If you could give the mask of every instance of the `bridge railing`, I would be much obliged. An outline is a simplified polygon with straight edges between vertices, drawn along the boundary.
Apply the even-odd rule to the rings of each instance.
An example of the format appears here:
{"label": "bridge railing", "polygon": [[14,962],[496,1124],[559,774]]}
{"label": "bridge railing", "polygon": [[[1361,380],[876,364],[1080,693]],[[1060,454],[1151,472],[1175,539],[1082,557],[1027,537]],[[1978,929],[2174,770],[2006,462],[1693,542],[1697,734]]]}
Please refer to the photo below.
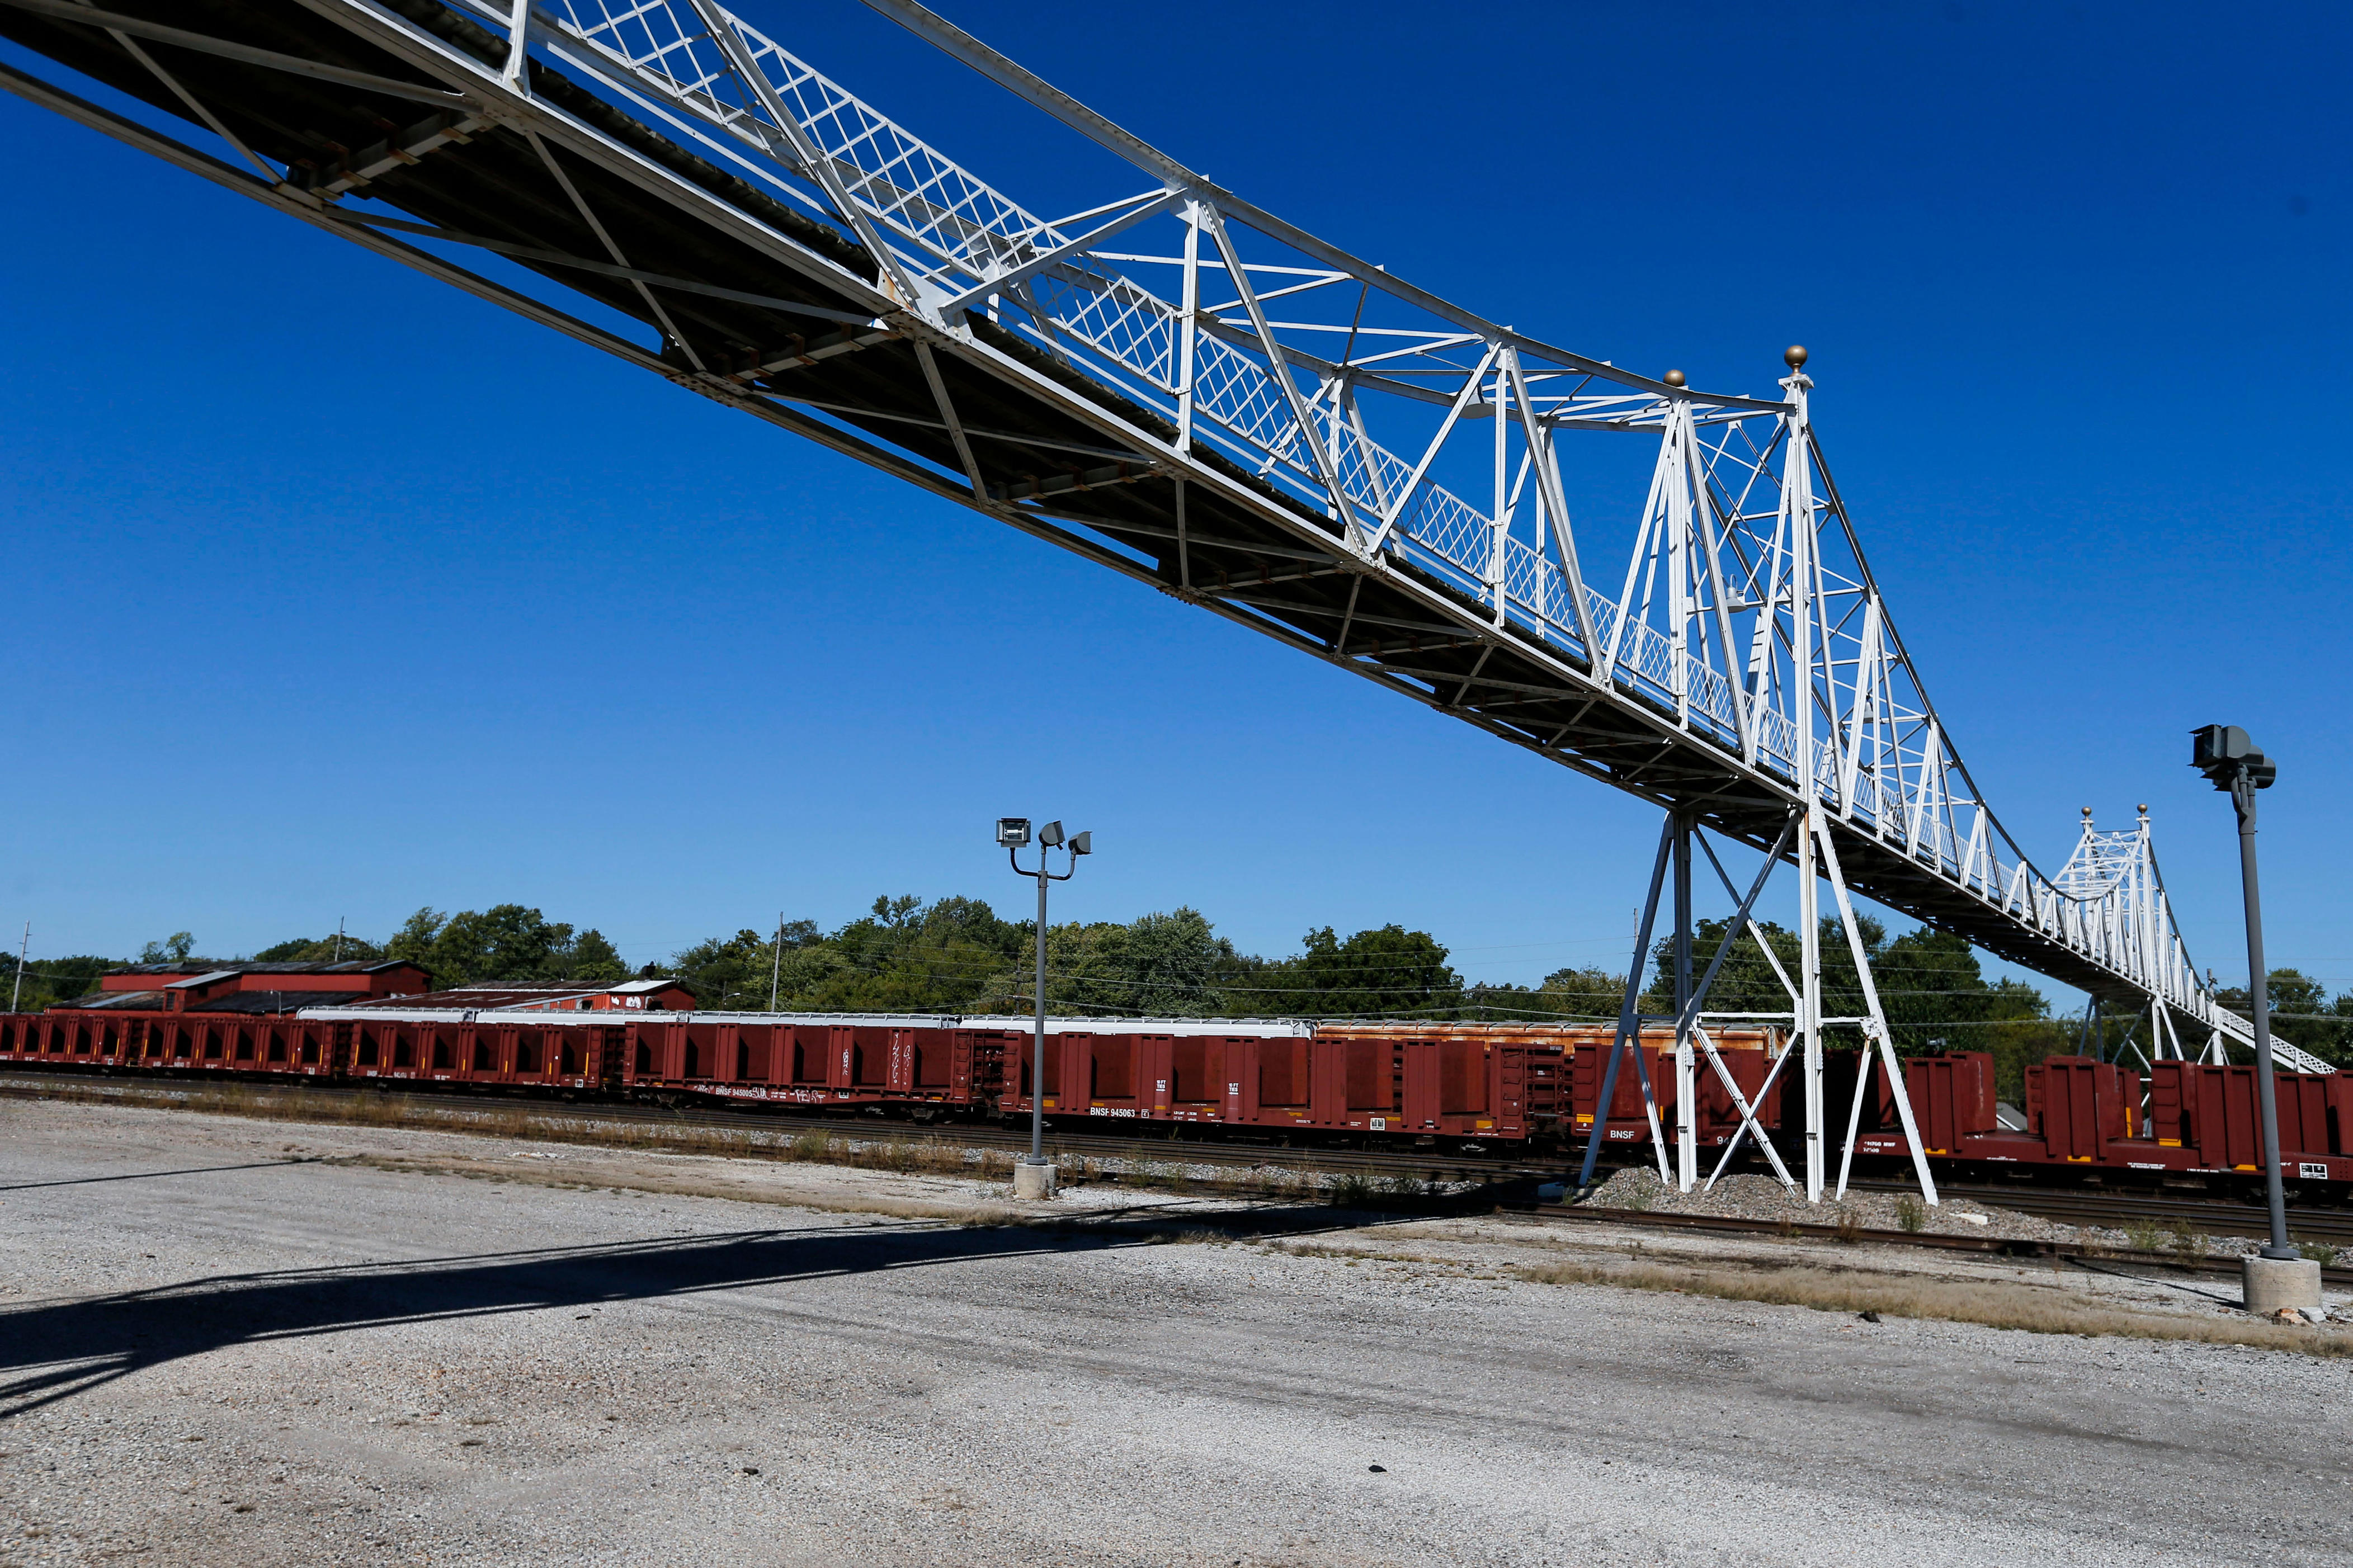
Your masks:
{"label": "bridge railing", "polygon": [[[1334,509],[1308,443],[1328,458],[1342,495],[1361,518],[1391,523],[1386,546],[1580,664],[1591,668],[1561,566],[1517,531],[1498,531],[1493,516],[1424,473],[1405,495],[1416,466],[1361,432],[1319,388],[1303,429],[1261,348],[1228,341],[1238,330],[1218,323],[1193,335],[1192,426],[1198,435],[1327,517]],[[898,242],[913,271],[959,293],[1037,256],[1068,247],[1083,224],[1044,221],[740,18],[730,18],[746,53],[868,216]],[[1082,250],[1030,277],[1011,301],[995,302],[1018,330],[1173,420],[1177,416],[1184,311],[1119,267]],[[1799,777],[1794,723],[1778,706],[1752,700],[1753,753],[1744,737],[1730,680],[1713,664],[1675,649],[1668,637],[1587,584],[1584,596],[1597,638],[1613,648],[1613,684],[1718,746],[1788,783]],[[654,89],[693,101],[722,124],[768,121],[765,105],[742,82],[682,0],[558,0],[570,34]],[[1834,747],[1825,741],[1817,755],[1817,783],[1826,801],[1882,838],[1901,835],[1907,805],[1881,781],[1845,802]],[[1913,853],[1958,884],[1966,875],[1954,836],[1938,818],[1915,837]],[[1641,402],[1621,399],[1610,412],[1620,428]],[[1777,416],[1704,409],[1716,420]],[[774,155],[774,136],[738,126]]]}
{"label": "bridge railing", "polygon": [[[1266,361],[1208,331],[1194,338],[1193,425],[1305,503],[1330,510],[1306,442],[1334,455],[1343,494],[1365,516],[1395,519],[1395,549],[1584,665],[1593,662],[1578,634],[1565,573],[1525,538],[1506,533],[1497,571],[1493,518],[1426,474],[1398,508],[1414,467],[1340,418],[1332,400],[1319,400],[1303,431]],[[985,283],[990,273],[1069,245],[1073,237],[1011,200],[740,18],[730,18],[748,55],[866,213],[912,248],[904,256],[924,277]],[[1029,280],[1027,291],[1046,319],[1030,331],[1045,347],[1068,349],[1073,339],[1105,357],[1105,379],[1175,417],[1183,311],[1124,272],[1082,252]],[[558,0],[572,36],[656,89],[694,101],[721,124],[769,121],[765,106],[738,79],[690,6],[676,1]],[[1618,684],[1737,754],[1743,742],[1729,681],[1709,663],[1675,651],[1667,638],[1639,620],[1622,626],[1618,605],[1588,585],[1585,593],[1598,637],[1618,638]],[[1758,763],[1794,778],[1788,721],[1768,709],[1759,713]],[[765,132],[746,131],[773,151]]]}

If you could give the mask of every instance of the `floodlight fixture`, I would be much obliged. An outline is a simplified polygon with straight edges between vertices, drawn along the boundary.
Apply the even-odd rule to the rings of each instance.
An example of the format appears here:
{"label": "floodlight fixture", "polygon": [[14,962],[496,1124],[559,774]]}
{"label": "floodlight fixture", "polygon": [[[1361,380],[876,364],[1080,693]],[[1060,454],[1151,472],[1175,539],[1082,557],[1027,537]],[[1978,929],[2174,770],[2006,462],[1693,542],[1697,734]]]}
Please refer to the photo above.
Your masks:
{"label": "floodlight fixture", "polygon": [[1000,846],[1012,849],[1027,847],[1032,838],[1030,819],[1018,817],[1002,817],[997,821],[997,840]]}
{"label": "floodlight fixture", "polygon": [[1092,853],[1091,831],[1082,831],[1071,837],[1069,842],[1069,847],[1073,856],[1084,856]]}
{"label": "floodlight fixture", "polygon": [[1041,847],[1049,848],[1060,847],[1064,842],[1065,837],[1061,823],[1057,820],[1047,824],[1038,832],[1038,840]]}
{"label": "floodlight fixture", "polygon": [[2262,751],[2254,746],[2244,729],[2234,725],[2206,725],[2193,731],[2193,766],[2205,774],[2218,790],[2229,792],[2242,774],[2249,784],[2258,789],[2270,787],[2276,781],[2277,766]]}

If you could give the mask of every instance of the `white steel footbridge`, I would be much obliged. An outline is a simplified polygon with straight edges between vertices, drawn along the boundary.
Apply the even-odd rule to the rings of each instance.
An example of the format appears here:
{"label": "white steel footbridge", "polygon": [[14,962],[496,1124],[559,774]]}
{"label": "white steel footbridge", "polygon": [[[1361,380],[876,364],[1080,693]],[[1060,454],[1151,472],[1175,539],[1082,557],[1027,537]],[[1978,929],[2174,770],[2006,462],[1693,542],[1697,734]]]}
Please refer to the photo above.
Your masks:
{"label": "white steel footbridge", "polygon": [[[1788,981],[1808,1105],[1805,1185],[1819,1194],[1834,1140],[1822,1098],[1818,890],[1826,881],[1852,941],[1856,892],[2149,1020],[2156,1047],[2218,1053],[2253,1035],[2200,978],[2168,906],[2147,827],[2083,837],[2056,875],[2037,869],[1983,800],[1905,646],[1821,451],[1802,350],[1791,349],[1775,397],[1727,396],[1633,373],[1496,323],[1302,231],[1173,161],[917,5],[866,1],[1132,169],[1076,212],[1041,216],[712,0],[0,0],[0,28],[44,68],[0,67],[0,84],[26,100],[753,416],[833,448],[1662,807],[1680,890],[1700,827],[1797,867],[1805,961]],[[1863,1033],[1890,1073],[1895,1058],[1865,966]]]}

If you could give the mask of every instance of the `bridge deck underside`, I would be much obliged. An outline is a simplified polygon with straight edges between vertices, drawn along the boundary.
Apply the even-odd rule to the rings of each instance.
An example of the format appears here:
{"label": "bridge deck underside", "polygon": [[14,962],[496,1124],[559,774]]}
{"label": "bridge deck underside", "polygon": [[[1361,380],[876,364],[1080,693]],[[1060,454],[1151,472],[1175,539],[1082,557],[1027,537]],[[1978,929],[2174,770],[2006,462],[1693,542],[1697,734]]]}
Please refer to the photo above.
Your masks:
{"label": "bridge deck underside", "polygon": [[[1487,606],[1396,557],[1369,574],[1344,548],[1337,524],[1222,458],[1196,449],[1189,470],[1166,461],[1174,427],[982,316],[933,354],[996,516],[1587,773],[1761,847],[1776,840],[1794,795],[1620,687],[1613,697],[1593,689],[1572,657],[1492,622]],[[856,316],[873,309],[822,265],[796,268],[611,166],[496,122],[371,176],[363,190],[416,222],[507,247],[600,260],[611,254],[580,212],[585,204],[634,270]],[[976,499],[911,337],[658,285],[653,289],[679,338],[659,352],[660,367],[683,384],[846,450],[954,500]],[[397,142],[431,110],[413,101],[154,42],[140,46],[256,153],[330,180],[377,143]],[[1846,875],[1855,890],[2052,977],[2137,1005],[2139,994],[2054,941],[2045,941],[1868,831],[1842,837]],[[851,237],[774,199],[535,59],[532,92],[554,109],[870,284],[877,268]],[[109,8],[183,29],[424,86],[448,86],[292,0],[111,0]],[[114,39],[98,29],[0,8],[0,34],[171,114],[191,119],[181,100]],[[660,325],[637,283],[507,252],[514,263],[658,332]],[[495,69],[506,41],[426,0],[383,1]],[[297,277],[279,289],[288,310],[314,313],[337,335],[363,329],[368,313]]]}

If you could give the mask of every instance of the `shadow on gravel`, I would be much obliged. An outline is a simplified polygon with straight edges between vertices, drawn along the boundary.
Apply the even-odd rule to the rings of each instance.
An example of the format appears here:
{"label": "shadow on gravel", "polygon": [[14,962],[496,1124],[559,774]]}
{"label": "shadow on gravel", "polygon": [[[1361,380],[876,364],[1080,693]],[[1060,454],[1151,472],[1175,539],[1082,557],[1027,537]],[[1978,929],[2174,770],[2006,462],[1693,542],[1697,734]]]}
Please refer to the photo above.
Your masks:
{"label": "shadow on gravel", "polygon": [[148,1180],[174,1176],[225,1173],[296,1166],[319,1163],[314,1157],[274,1160],[216,1167],[189,1168],[97,1176],[0,1185],[0,1192],[13,1192],[51,1187],[95,1184],[118,1182]]}
{"label": "shadow on gravel", "polygon": [[[406,1262],[204,1278],[142,1291],[46,1303],[0,1312],[0,1377],[1,1420],[73,1396],[138,1371],[239,1343],[427,1321],[487,1317],[932,1266],[1149,1245],[1205,1226],[1175,1226],[1164,1210],[1150,1217],[1116,1210],[1040,1226],[766,1229],[694,1237],[452,1257]],[[1297,1235],[1364,1220],[1319,1205],[1251,1209],[1219,1217],[1219,1233]]]}

